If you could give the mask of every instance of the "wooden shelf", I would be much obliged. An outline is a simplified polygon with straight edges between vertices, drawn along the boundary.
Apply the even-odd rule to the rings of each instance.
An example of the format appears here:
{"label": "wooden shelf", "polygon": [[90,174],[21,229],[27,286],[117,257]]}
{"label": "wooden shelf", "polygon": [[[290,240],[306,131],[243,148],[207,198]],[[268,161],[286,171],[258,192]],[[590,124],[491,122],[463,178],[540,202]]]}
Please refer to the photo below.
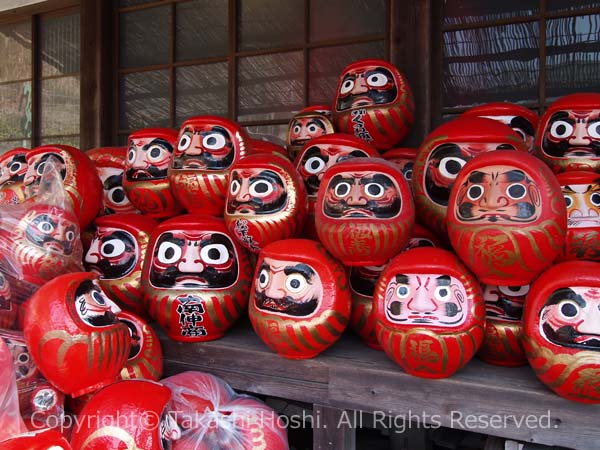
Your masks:
{"label": "wooden shelf", "polygon": [[[201,343],[183,343],[171,341],[158,329],[163,349],[166,376],[188,370],[205,371],[221,377],[235,388],[253,393],[285,398],[314,404],[326,412],[326,417],[340,417],[340,410],[354,410],[384,414],[407,427],[442,425],[527,442],[585,450],[598,448],[598,421],[600,417],[600,405],[587,405],[565,400],[546,388],[535,376],[529,367],[511,368],[492,366],[475,359],[458,373],[448,379],[430,380],[413,377],[405,373],[383,353],[366,347],[357,337],[348,333],[332,347],[314,359],[294,361],[282,358],[266,347],[254,332],[247,320],[241,320],[223,339]],[[340,439],[347,439],[347,430],[340,430]],[[332,445],[314,448],[341,448]],[[330,445],[332,429],[327,431]]]}

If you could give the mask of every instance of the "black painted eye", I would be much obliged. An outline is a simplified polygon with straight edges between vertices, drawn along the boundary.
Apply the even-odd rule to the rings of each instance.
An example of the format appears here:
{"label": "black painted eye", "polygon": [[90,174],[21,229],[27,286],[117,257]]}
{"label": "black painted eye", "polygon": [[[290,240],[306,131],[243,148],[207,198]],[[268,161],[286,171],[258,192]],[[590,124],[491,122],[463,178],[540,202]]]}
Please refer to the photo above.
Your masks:
{"label": "black painted eye", "polygon": [[592,138],[596,139],[600,139],[600,122],[596,122],[589,124],[587,129],[588,133]]}
{"label": "black painted eye", "polygon": [[445,301],[443,302],[450,300],[451,295],[451,291],[449,287],[447,286],[439,286],[435,289],[434,294],[435,298],[440,301]]}
{"label": "black painted eye", "polygon": [[400,298],[405,298],[409,296],[410,290],[409,286],[404,284],[400,284],[396,289],[396,296]]}
{"label": "black painted eye", "polygon": [[24,364],[28,363],[30,361],[30,357],[28,353],[22,353],[18,355],[18,359],[17,357],[19,363]]}
{"label": "black painted eye", "polygon": [[37,174],[41,176],[42,175],[43,175],[44,170],[46,162],[41,162],[37,167]]}
{"label": "black painted eye", "polygon": [[308,284],[306,279],[302,274],[297,273],[295,274],[290,274],[286,279],[286,289],[290,292],[294,294],[300,293],[305,289]]}
{"label": "black painted eye", "polygon": [[123,188],[120,186],[112,188],[108,192],[108,196],[111,201],[115,204],[118,205],[126,203],[127,199],[127,197],[125,193]]}
{"label": "black painted eye", "polygon": [[234,196],[237,195],[240,190],[241,186],[241,183],[237,180],[233,180],[232,182],[231,180],[230,190],[230,194]]}
{"label": "black painted eye", "polygon": [[529,291],[530,287],[530,285],[524,285],[522,286],[498,286],[499,291],[503,294],[509,296],[509,297],[522,296],[526,295]]}
{"label": "black painted eye", "polygon": [[269,195],[274,191],[274,187],[271,183],[264,180],[258,180],[250,184],[249,191],[250,195],[257,197],[265,197]]}
{"label": "black painted eye", "polygon": [[571,301],[563,301],[560,306],[560,314],[566,318],[572,318],[578,315],[579,311],[579,306],[575,303]]}
{"label": "black painted eye", "polygon": [[372,87],[380,87],[385,86],[388,82],[389,81],[387,76],[381,73],[374,73],[370,75],[369,75],[366,80],[367,84]]}
{"label": "black painted eye", "polygon": [[300,134],[301,130],[302,130],[302,126],[299,124],[295,124],[292,129],[292,132],[295,134]]}
{"label": "black painted eye", "polygon": [[513,146],[509,144],[501,144],[495,148],[497,149],[495,150],[515,150]]}
{"label": "black painted eye", "polygon": [[151,161],[155,162],[161,159],[162,153],[163,155],[163,148],[157,145],[153,145],[148,151],[148,157]]}
{"label": "black painted eye", "polygon": [[267,270],[266,269],[262,269],[258,277],[258,286],[262,289],[264,289],[267,285],[269,281],[269,274]]}
{"label": "black painted eye", "polygon": [[439,169],[441,174],[446,177],[451,179],[455,179],[459,172],[466,163],[464,160],[456,157],[444,157],[440,162]]}
{"label": "black painted eye", "polygon": [[135,147],[132,145],[129,149],[127,157],[128,162],[131,164],[135,161],[136,153]]}
{"label": "black painted eye", "polygon": [[484,189],[479,185],[473,185],[471,186],[470,186],[467,192],[467,196],[470,200],[475,201],[479,200],[483,195],[484,191]]}
{"label": "black painted eye", "polygon": [[354,80],[350,79],[346,79],[348,80],[344,80],[340,88],[340,92],[341,94],[345,94],[351,91],[354,87]]}
{"label": "black painted eye", "polygon": [[157,257],[158,261],[163,264],[171,264],[176,262],[180,259],[182,255],[182,251],[180,247],[173,243],[168,241],[160,244]]}
{"label": "black painted eye", "polygon": [[514,200],[519,200],[525,197],[525,196],[527,192],[526,188],[523,184],[519,183],[513,183],[507,187],[506,192],[509,197]]}
{"label": "black painted eye", "polygon": [[599,207],[600,205],[600,193],[596,192],[595,192],[590,196],[590,200],[593,205],[597,207]]}
{"label": "black painted eye", "polygon": [[341,198],[345,197],[349,194],[351,190],[351,186],[350,184],[346,182],[342,182],[337,185],[334,190],[334,193],[336,197]]}
{"label": "black painted eye", "polygon": [[192,135],[191,131],[185,131],[183,135],[181,137],[178,144],[178,150],[183,151],[185,151],[191,145],[192,141]]}
{"label": "black painted eye", "polygon": [[571,208],[573,205],[573,200],[570,196],[566,195],[564,195],[564,197],[567,208]]}
{"label": "black painted eye", "polygon": [[222,244],[212,244],[206,246],[201,249],[200,255],[202,259],[205,263],[214,265],[226,263],[229,258],[229,253],[226,246]]}
{"label": "black painted eye", "polygon": [[307,172],[311,174],[317,174],[324,170],[325,166],[325,161],[319,157],[315,156],[311,157],[305,162],[304,167]]}
{"label": "black painted eye", "polygon": [[40,221],[37,225],[37,229],[43,233],[48,234],[52,233],[55,229],[53,224],[49,221]]}
{"label": "black painted eye", "polygon": [[111,239],[105,242],[101,246],[100,251],[101,255],[107,258],[116,257],[122,255],[125,251],[125,244],[120,239]]}
{"label": "black painted eye", "polygon": [[222,134],[218,133],[210,133],[205,135],[203,139],[202,145],[207,149],[212,150],[218,150],[226,146],[226,139]]}
{"label": "black painted eye", "polygon": [[315,124],[309,124],[307,128],[308,132],[312,134],[313,134],[319,131],[320,128]]}
{"label": "black painted eye", "polygon": [[550,132],[551,136],[555,138],[563,139],[568,137],[574,132],[574,127],[569,123],[565,121],[558,120],[551,125]]}
{"label": "black painted eye", "polygon": [[12,174],[19,172],[19,169],[20,171],[22,167],[22,163],[18,162],[13,162],[9,167],[9,172]]}
{"label": "black painted eye", "polygon": [[96,302],[98,304],[103,306],[107,304],[106,299],[102,293],[98,291],[93,291],[92,293],[92,297]]}
{"label": "black painted eye", "polygon": [[75,238],[75,232],[71,230],[70,230],[65,233],[65,239],[69,242],[73,241]]}
{"label": "black painted eye", "polygon": [[368,196],[375,199],[381,198],[384,195],[385,191],[384,187],[381,184],[377,183],[369,183],[365,185],[365,191]]}

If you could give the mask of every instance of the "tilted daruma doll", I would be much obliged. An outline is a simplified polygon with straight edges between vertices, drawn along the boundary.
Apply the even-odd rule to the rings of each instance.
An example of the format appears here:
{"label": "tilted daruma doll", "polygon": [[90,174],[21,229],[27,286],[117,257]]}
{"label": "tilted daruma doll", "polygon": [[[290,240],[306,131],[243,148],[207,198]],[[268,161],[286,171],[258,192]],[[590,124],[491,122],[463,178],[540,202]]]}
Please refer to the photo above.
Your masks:
{"label": "tilted daruma doll", "polygon": [[302,229],[306,220],[308,205],[304,182],[292,164],[284,157],[277,154],[255,154],[243,158],[233,165],[230,172],[224,219],[229,232],[248,250],[257,253],[266,245],[271,242],[296,236]]}
{"label": "tilted daruma doll", "polygon": [[322,243],[335,257],[348,266],[364,266],[385,264],[405,247],[412,232],[414,221],[414,208],[410,190],[399,168],[394,164],[381,159],[369,158],[356,158],[335,165],[326,171],[319,189],[315,210],[315,220],[318,236]]}
{"label": "tilted daruma doll", "polygon": [[534,153],[534,147],[535,135],[539,119],[538,115],[533,111],[521,105],[505,102],[494,102],[480,105],[470,108],[462,114],[462,117],[469,116],[474,116],[487,118],[498,121],[507,125],[520,135],[525,143],[529,153]]}
{"label": "tilted daruma doll", "polygon": [[537,132],[535,144],[536,144],[537,155],[557,173],[567,171],[580,170],[600,172],[600,93],[578,93],[561,97],[549,106],[541,120]]}
{"label": "tilted daruma doll", "polygon": [[600,261],[600,173],[586,171],[571,171],[558,174],[557,176],[567,207],[567,232],[565,246],[561,253],[559,260],[565,260],[582,259]]}
{"label": "tilted daruma doll", "polygon": [[417,216],[420,223],[435,232],[442,237],[446,237],[446,226],[445,222],[450,191],[455,182],[457,176],[464,165],[474,157],[483,153],[503,149],[516,149],[523,152],[527,151],[525,144],[518,134],[502,123],[489,119],[477,117],[463,117],[446,123],[435,129],[425,140],[420,147],[413,168],[413,186]]}
{"label": "tilted daruma doll", "polygon": [[163,368],[162,351],[159,339],[153,328],[146,323],[146,321],[134,314],[123,311],[118,314],[118,320],[128,326],[131,336],[131,343],[130,352],[127,360],[119,375],[119,379],[144,379],[156,381],[160,380]]}
{"label": "tilted daruma doll", "polygon": [[117,214],[98,218],[95,223],[96,231],[84,259],[86,269],[99,274],[99,283],[108,296],[124,308],[143,317],[148,316],[143,301],[143,291],[141,283],[142,266],[147,250],[151,233],[158,223],[150,217],[134,214]]}
{"label": "tilted daruma doll", "polygon": [[318,190],[325,171],[335,164],[351,158],[362,157],[378,157],[379,153],[375,148],[356,137],[342,133],[334,133],[312,139],[303,147],[294,163],[296,168],[304,180],[308,196],[308,218],[306,222],[305,235],[310,238],[318,239],[315,227],[315,206]]}
{"label": "tilted daruma doll", "polygon": [[312,106],[303,109],[292,118],[288,126],[287,141],[287,149],[288,155],[293,162],[307,142],[321,136],[334,133],[334,126],[332,122],[331,111],[330,107],[324,106]]}
{"label": "tilted daruma doll", "polygon": [[173,340],[193,342],[219,339],[246,309],[251,281],[252,269],[244,249],[231,237],[221,219],[203,215],[187,214],[163,222],[154,230],[144,264],[142,280],[145,302],[150,314]]}
{"label": "tilted daruma doll", "polygon": [[539,273],[551,264],[561,251],[565,241],[567,227],[566,207],[559,184],[552,172],[537,158],[526,153],[511,151],[496,151],[480,155],[465,165],[459,174],[452,189],[448,207],[448,235],[453,248],[466,265],[477,275],[481,282],[496,285],[519,286],[530,284]]}
{"label": "tilted daruma doll", "polygon": [[476,279],[454,254],[438,248],[416,248],[400,254],[390,262],[379,278],[374,295],[374,315],[377,338],[384,351],[409,374],[426,378],[442,378],[449,377],[466,364],[474,356],[482,341],[485,316],[485,307],[480,285]]}
{"label": "tilted daruma doll", "polygon": [[175,440],[179,439],[181,432],[170,410],[171,390],[161,384],[144,380],[125,380],[108,386],[95,394],[85,406],[78,417],[81,421],[79,426],[74,428],[71,440],[72,448],[82,450],[130,449],[159,450],[170,450]]}
{"label": "tilted daruma doll", "polygon": [[103,209],[100,214],[133,213],[139,213],[139,210],[132,205],[123,188],[123,180],[125,168],[125,164],[128,154],[128,149],[125,145],[124,147],[107,147],[97,148],[86,152],[95,165],[103,188]]}
{"label": "tilted daruma doll", "polygon": [[25,200],[25,191],[24,180],[27,170],[26,153],[30,150],[19,147],[8,151],[0,155],[0,205],[18,204]]}
{"label": "tilted daruma doll", "polygon": [[59,276],[45,284],[29,299],[24,320],[24,337],[34,361],[41,372],[49,381],[64,393],[76,397],[96,390],[116,380],[127,359],[130,350],[131,336],[126,325],[118,321],[117,315],[121,310],[106,296],[96,281],[96,275],[86,272],[76,272]]}
{"label": "tilted daruma doll", "polygon": [[337,91],[333,106],[334,122],[338,131],[356,136],[380,150],[389,149],[397,145],[407,136],[414,119],[414,101],[412,92],[405,76],[393,65],[387,61],[374,59],[367,59],[354,62],[344,68],[339,78]]}
{"label": "tilted daruma doll", "polygon": [[529,362],[539,379],[557,394],[570,400],[588,403],[600,403],[600,277],[600,263],[588,261],[570,261],[555,265],[543,273],[531,286],[524,312],[524,347]]}
{"label": "tilted daruma doll", "polygon": [[505,366],[519,366],[528,364],[521,343],[523,326],[522,321],[523,306],[530,286],[504,286],[484,285],[484,295],[486,306],[486,320],[484,340],[477,356],[484,361],[491,364]]}
{"label": "tilted daruma doll", "polygon": [[252,287],[252,293],[249,306],[249,315],[253,328],[266,345],[283,357],[291,359],[304,359],[314,357],[336,342],[346,328],[350,316],[351,302],[347,279],[343,266],[329,255],[323,246],[318,242],[304,239],[291,239],[274,242],[265,247],[259,255]]}
{"label": "tilted daruma doll", "polygon": [[123,181],[123,187],[132,205],[143,213],[151,217],[161,219],[171,217],[179,213],[182,209],[171,190],[167,174],[173,155],[174,148],[177,144],[177,131],[165,128],[148,128],[136,131],[129,135],[127,157],[125,165],[125,177]]}
{"label": "tilted daruma doll", "polygon": [[217,216],[223,216],[227,190],[228,176],[231,166],[241,158],[253,152],[250,140],[241,126],[230,120],[215,116],[198,116],[186,120],[181,126],[173,160],[169,169],[169,180],[173,191],[180,202],[189,212],[207,214]]}
{"label": "tilted daruma doll", "polygon": [[93,162],[85,153],[76,148],[64,145],[48,145],[35,148],[28,152],[26,158],[28,166],[24,181],[27,199],[37,196],[40,182],[49,158],[53,158],[62,179],[64,188],[72,202],[74,213],[79,219],[81,229],[85,229],[97,216],[102,206],[102,185]]}

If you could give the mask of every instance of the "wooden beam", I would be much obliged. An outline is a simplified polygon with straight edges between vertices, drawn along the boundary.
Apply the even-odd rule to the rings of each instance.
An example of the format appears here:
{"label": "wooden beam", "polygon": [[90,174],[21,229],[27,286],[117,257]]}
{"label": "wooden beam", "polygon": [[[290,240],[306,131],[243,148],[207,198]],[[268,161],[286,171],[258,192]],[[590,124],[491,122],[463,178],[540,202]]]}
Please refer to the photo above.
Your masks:
{"label": "wooden beam", "polygon": [[18,17],[27,16],[44,13],[70,7],[79,5],[80,1],[78,0],[49,0],[45,1],[33,0],[2,0],[0,3],[0,23],[13,20]]}

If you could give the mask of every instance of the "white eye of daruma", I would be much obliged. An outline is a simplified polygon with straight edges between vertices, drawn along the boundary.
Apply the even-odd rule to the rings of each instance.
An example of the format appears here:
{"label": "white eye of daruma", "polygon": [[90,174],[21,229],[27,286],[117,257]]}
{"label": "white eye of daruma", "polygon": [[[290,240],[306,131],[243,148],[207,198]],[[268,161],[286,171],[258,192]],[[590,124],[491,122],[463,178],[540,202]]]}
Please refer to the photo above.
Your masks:
{"label": "white eye of daruma", "polygon": [[385,86],[388,82],[388,77],[385,75],[381,73],[375,73],[370,75],[369,75],[366,80],[368,85],[374,87],[380,87]]}
{"label": "white eye of daruma", "polygon": [[115,257],[119,256],[125,252],[125,244],[119,239],[110,239],[102,244],[100,251],[101,255],[105,257]]}
{"label": "white eye of daruma", "polygon": [[175,244],[171,242],[164,242],[160,244],[157,256],[158,261],[163,264],[171,264],[177,262],[180,258],[182,254],[181,248]]}
{"label": "white eye of daruma", "polygon": [[590,136],[595,139],[600,139],[600,121],[596,122],[595,122],[588,125],[587,131]]}
{"label": "white eye of daruma", "polygon": [[305,289],[308,283],[303,275],[296,273],[294,274],[290,274],[286,279],[286,289],[290,292],[294,294],[300,293]]}
{"label": "white eye of daruma", "polygon": [[523,184],[519,183],[513,183],[507,187],[506,192],[508,196],[509,197],[514,200],[518,200],[523,198],[525,197],[527,193],[527,189],[526,188]]}
{"label": "white eye of daruma", "polygon": [[346,79],[342,84],[340,88],[340,92],[341,94],[345,94],[351,91],[354,87],[354,80],[350,79]]}
{"label": "white eye of daruma", "polygon": [[192,140],[192,133],[188,131],[186,131],[181,137],[178,144],[178,150],[183,151],[190,147]]}
{"label": "white eye of daruma", "polygon": [[55,228],[54,227],[52,223],[48,221],[41,221],[41,222],[37,224],[37,229],[43,233],[48,234],[53,232]]}
{"label": "white eye of daruma", "polygon": [[455,179],[462,168],[467,162],[457,157],[444,157],[440,162],[439,169],[441,174],[446,177],[451,179]]}
{"label": "white eye of daruma", "polygon": [[200,254],[202,260],[206,263],[216,265],[225,263],[229,258],[229,253],[226,246],[222,244],[212,244],[206,246],[201,249]]}
{"label": "white eye of daruma", "polygon": [[212,150],[217,150],[223,148],[226,144],[226,139],[222,134],[218,133],[209,133],[203,137],[202,145],[207,149]]}
{"label": "white eye of daruma", "polygon": [[405,284],[401,284],[397,286],[396,291],[396,296],[399,298],[406,298],[408,297],[410,293],[410,289],[409,285]]}
{"label": "white eye of daruma", "polygon": [[445,301],[443,302],[450,300],[451,296],[451,291],[449,286],[439,286],[435,288],[434,294],[435,298],[440,301]]}
{"label": "white eye of daruma", "polygon": [[574,128],[569,122],[558,120],[551,125],[550,132],[551,136],[557,138],[563,139],[568,137],[574,132]]}
{"label": "white eye of daruma", "polygon": [[235,196],[236,195],[237,195],[240,190],[241,186],[241,184],[238,180],[234,180],[231,182],[230,189],[230,194]]}
{"label": "white eye of daruma", "polygon": [[384,187],[381,184],[377,183],[369,183],[365,185],[365,193],[371,198],[377,199],[382,197],[384,195],[385,191]]}
{"label": "white eye of daruma", "polygon": [[309,158],[306,162],[304,166],[305,170],[312,175],[320,173],[325,167],[325,162],[320,158],[316,156],[314,156]]}
{"label": "white eye of daruma", "polygon": [[483,196],[484,190],[481,185],[474,185],[470,186],[467,192],[467,197],[472,201],[476,201],[480,199]]}
{"label": "white eye of daruma", "polygon": [[345,197],[349,194],[351,190],[351,186],[350,184],[346,182],[342,182],[337,185],[334,190],[334,193],[336,197],[341,198]]}
{"label": "white eye of daruma", "polygon": [[12,174],[16,173],[21,169],[22,165],[20,162],[15,162],[11,164],[9,168],[9,172]]}
{"label": "white eye of daruma", "polygon": [[274,191],[274,187],[270,182],[263,180],[257,180],[250,184],[249,191],[250,195],[257,197],[265,197],[269,195]]}
{"label": "white eye of daruma", "polygon": [[148,159],[153,162],[159,161],[162,157],[163,153],[165,150],[161,147],[157,145],[153,145],[147,150]]}
{"label": "white eye of daruma", "polygon": [[128,152],[127,159],[129,163],[133,163],[135,159],[136,153],[135,147],[133,145],[129,148]]}
{"label": "white eye of daruma", "polygon": [[259,274],[258,279],[258,286],[262,289],[263,289],[268,285],[269,279],[269,273],[266,269],[262,269]]}
{"label": "white eye of daruma", "polygon": [[524,296],[525,295],[529,292],[530,286],[531,285],[524,285],[522,286],[498,286],[499,291],[503,294],[510,297],[520,296]]}

